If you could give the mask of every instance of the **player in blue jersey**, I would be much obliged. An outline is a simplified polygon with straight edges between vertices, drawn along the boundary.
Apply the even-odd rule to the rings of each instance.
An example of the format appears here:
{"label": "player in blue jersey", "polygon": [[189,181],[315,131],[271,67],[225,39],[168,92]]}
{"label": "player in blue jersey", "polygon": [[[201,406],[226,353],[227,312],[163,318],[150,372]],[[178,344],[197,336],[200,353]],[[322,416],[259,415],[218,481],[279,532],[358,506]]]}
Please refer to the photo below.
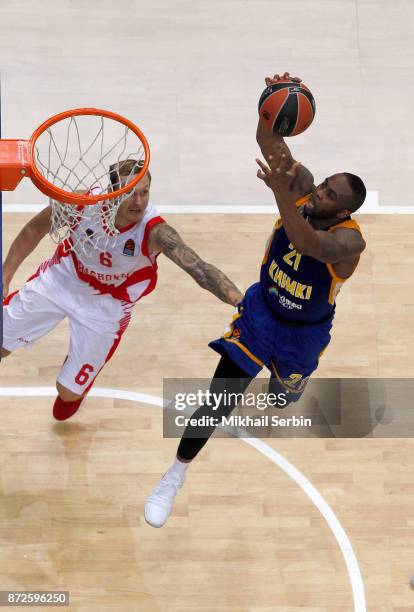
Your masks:
{"label": "player in blue jersey", "polygon": [[[270,388],[273,393],[284,393],[289,403],[296,401],[301,397],[310,376],[317,367],[320,356],[329,343],[335,308],[335,299],[343,283],[353,274],[365,245],[359,226],[350,216],[365,202],[366,190],[361,178],[349,173],[339,173],[329,177],[316,187],[311,172],[293,158],[289,149],[281,136],[270,133],[259,119],[257,140],[267,164],[257,159],[259,167],[257,175],[273,192],[280,214],[266,247],[260,273],[260,281],[252,285],[239,305],[227,333],[208,345],[222,355],[210,387],[211,393],[239,393],[245,390],[252,379],[266,366],[270,371]],[[214,426],[201,430],[189,423],[179,444],[176,460],[152,492],[145,507],[145,518],[151,526],[162,527],[170,514],[174,497],[183,483],[188,463],[192,461],[214,431]],[[236,398],[232,405],[222,403],[213,413],[210,405],[205,404],[196,410],[193,416],[196,420],[213,415],[216,419],[229,415],[237,403]],[[280,79],[279,74],[267,79],[266,86]],[[286,72],[281,79],[291,78]]]}

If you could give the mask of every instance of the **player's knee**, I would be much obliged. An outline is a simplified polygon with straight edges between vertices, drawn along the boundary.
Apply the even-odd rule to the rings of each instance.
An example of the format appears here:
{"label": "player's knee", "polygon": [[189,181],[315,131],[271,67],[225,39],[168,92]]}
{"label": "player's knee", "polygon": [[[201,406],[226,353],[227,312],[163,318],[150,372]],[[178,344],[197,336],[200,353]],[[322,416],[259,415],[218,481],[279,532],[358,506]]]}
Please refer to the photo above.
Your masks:
{"label": "player's knee", "polygon": [[1,358],[4,358],[11,354],[11,351],[9,351],[5,349],[2,346],[1,351]]}
{"label": "player's knee", "polygon": [[57,381],[56,384],[56,388],[61,399],[65,401],[75,401],[81,398],[83,396],[74,393],[62,385]]}

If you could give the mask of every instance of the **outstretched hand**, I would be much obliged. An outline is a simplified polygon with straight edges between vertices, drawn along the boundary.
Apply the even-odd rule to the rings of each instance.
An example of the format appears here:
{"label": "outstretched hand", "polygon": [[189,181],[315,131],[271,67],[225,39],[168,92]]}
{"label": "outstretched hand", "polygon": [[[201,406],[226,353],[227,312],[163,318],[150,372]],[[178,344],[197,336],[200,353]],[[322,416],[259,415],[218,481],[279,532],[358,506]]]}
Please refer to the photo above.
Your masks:
{"label": "outstretched hand", "polygon": [[279,162],[276,162],[273,156],[269,155],[267,160],[270,166],[268,166],[258,158],[256,161],[259,166],[257,173],[257,177],[265,183],[273,192],[287,195],[294,196],[295,186],[295,182],[298,175],[298,169],[301,164],[297,161],[292,163],[283,152],[279,159]]}

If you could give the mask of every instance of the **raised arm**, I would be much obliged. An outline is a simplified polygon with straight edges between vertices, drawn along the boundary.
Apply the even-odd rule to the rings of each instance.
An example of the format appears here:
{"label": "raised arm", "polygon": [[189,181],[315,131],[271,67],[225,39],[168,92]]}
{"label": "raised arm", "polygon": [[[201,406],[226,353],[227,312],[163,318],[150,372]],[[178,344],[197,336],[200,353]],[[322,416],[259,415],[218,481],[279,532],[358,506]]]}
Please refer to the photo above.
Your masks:
{"label": "raised arm", "polygon": [[185,271],[202,287],[210,292],[224,302],[235,306],[242,300],[243,296],[236,286],[229,280],[225,274],[210,264],[202,260],[195,251],[186,245],[176,230],[166,223],[161,223],[154,226],[149,237],[149,251],[160,251]]}
{"label": "raised arm", "polygon": [[349,259],[356,258],[365,248],[366,244],[359,232],[353,229],[339,228],[335,231],[330,233],[314,229],[299,213],[295,203],[298,198],[296,177],[300,162],[294,162],[293,167],[283,154],[278,164],[270,157],[268,166],[259,160],[256,160],[260,167],[257,176],[273,191],[281,216],[284,228],[288,237],[299,253],[310,256],[325,263],[337,263]]}
{"label": "raised arm", "polygon": [[[277,165],[280,161],[283,154],[288,164],[293,165],[296,161],[282,136],[278,134],[274,134],[260,117],[259,118],[256,135],[256,139],[259,146],[264,157],[268,162],[271,157]],[[314,188],[314,178],[311,172],[304,166],[300,165],[297,172],[295,190],[300,198],[312,192]],[[289,73],[285,72],[281,78],[277,73],[272,77],[266,77],[265,82],[267,86],[282,80],[290,79],[294,82],[301,82],[300,77],[290,77]]]}
{"label": "raised arm", "polygon": [[10,283],[15,273],[21,264],[26,258],[36,247],[43,237],[49,232],[51,215],[51,206],[49,205],[34,217],[24,226],[15,239],[12,244],[3,265],[3,298],[8,295]]}

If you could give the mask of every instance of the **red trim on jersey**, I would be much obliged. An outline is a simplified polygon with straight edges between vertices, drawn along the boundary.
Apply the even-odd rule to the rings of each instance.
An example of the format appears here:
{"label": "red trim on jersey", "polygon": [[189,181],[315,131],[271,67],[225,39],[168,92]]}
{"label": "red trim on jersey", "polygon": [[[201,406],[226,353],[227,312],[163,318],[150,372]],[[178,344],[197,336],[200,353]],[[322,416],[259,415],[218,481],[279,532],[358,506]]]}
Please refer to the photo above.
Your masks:
{"label": "red trim on jersey", "polygon": [[[117,228],[118,232],[122,234],[123,233],[131,229],[135,226],[139,224],[141,222],[134,222],[120,229]],[[110,236],[114,236],[115,235],[112,229],[111,232],[108,227],[105,223],[102,223],[103,230],[104,230],[106,234]]]}
{"label": "red trim on jersey", "polygon": [[51,258],[41,263],[36,272],[26,280],[26,284],[27,283],[40,275],[40,273],[45,271],[49,268],[60,263],[61,259],[69,255],[69,251],[66,247],[70,244],[67,238],[65,241],[59,244],[55,252]]}
{"label": "red trim on jersey", "polygon": [[116,337],[113,344],[108,353],[104,363],[82,395],[82,397],[85,397],[91,388],[100,372],[113,355],[118,347],[123,335],[127,328],[130,322],[131,318],[131,312],[129,311],[124,314],[124,315],[119,322],[119,326]]}
{"label": "red trim on jersey", "polygon": [[[52,258],[41,263],[35,273],[26,280],[26,284],[37,277],[48,268],[53,266],[61,262],[62,257],[68,256],[69,252],[65,250],[64,243],[58,244],[58,246]],[[8,306],[11,300],[19,291],[19,289],[6,297],[3,301],[3,306]]]}
{"label": "red trim on jersey", "polygon": [[138,222],[134,222],[118,230],[120,232],[118,233],[123,233],[131,229],[136,225],[138,224]]}
{"label": "red trim on jersey", "polygon": [[76,272],[79,279],[88,284],[95,289],[101,294],[109,294],[116,299],[132,303],[134,302],[129,295],[127,289],[131,286],[148,279],[150,282],[144,293],[135,300],[136,302],[144,295],[150,292],[148,287],[151,287],[151,292],[156,285],[157,277],[157,264],[147,266],[132,273],[124,282],[117,286],[104,284],[99,279],[80,270],[79,263],[75,253],[71,250],[71,255],[73,260]]}
{"label": "red trim on jersey", "polygon": [[18,289],[7,296],[3,299],[3,306],[8,306],[11,300],[19,291]]}
{"label": "red trim on jersey", "polygon": [[[101,294],[109,294],[115,298],[129,303],[133,303],[152,292],[156,285],[157,281],[157,271],[158,267],[156,261],[152,264],[134,272],[121,284],[117,286],[111,285],[107,285],[98,280],[95,276],[82,272],[79,267],[79,262],[74,252],[71,248],[71,238],[66,238],[63,242],[59,244],[52,258],[41,263],[36,272],[27,279],[26,283],[37,277],[48,268],[59,263],[63,257],[71,256],[73,261],[76,273],[79,279],[88,284]],[[148,245],[148,241],[150,229],[156,224],[166,222],[162,217],[158,216],[149,220],[145,226],[144,235],[141,248],[143,254],[149,258]],[[142,294],[133,302],[127,291],[128,287],[149,279],[148,285]],[[3,305],[7,306],[12,298],[18,291],[16,291],[5,298]],[[123,230],[131,229],[127,227]]]}
{"label": "red trim on jersey", "polygon": [[151,278],[150,282],[147,287],[138,299],[140,299],[147,295],[153,291],[156,285],[157,281],[157,275],[156,275],[152,278]]}
{"label": "red trim on jersey", "polygon": [[142,239],[141,251],[144,256],[149,257],[148,242],[150,231],[154,225],[158,224],[159,223],[165,223],[165,221],[160,215],[149,220],[146,225],[144,232],[143,241]]}
{"label": "red trim on jersey", "polygon": [[[150,280],[146,288],[136,301],[149,294],[155,288],[157,281],[157,271],[158,267],[156,261],[152,264],[136,271],[131,274],[124,282],[117,286],[104,284],[95,276],[81,271],[78,259],[73,251],[70,251],[78,278],[92,287],[102,294],[109,294],[116,299],[132,303],[133,301],[129,295],[128,290],[129,287],[145,280]],[[145,226],[141,249],[142,254],[149,258],[148,241],[151,228],[158,223],[164,223],[165,221],[162,217],[158,216],[149,220]]]}

